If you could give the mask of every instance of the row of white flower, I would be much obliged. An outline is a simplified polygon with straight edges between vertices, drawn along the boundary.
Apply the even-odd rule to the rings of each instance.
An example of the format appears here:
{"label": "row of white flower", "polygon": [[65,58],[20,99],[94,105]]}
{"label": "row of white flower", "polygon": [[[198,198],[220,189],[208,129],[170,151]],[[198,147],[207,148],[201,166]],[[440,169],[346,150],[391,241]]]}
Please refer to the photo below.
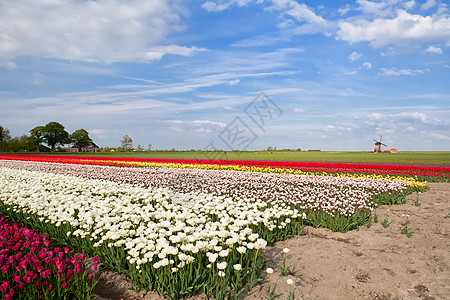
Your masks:
{"label": "row of white flower", "polygon": [[74,231],[66,234],[91,240],[94,246],[124,246],[129,262],[138,266],[149,262],[156,268],[174,263],[174,256],[179,263],[171,268],[178,268],[194,261],[196,252],[206,252],[210,262],[219,262],[218,257],[225,259],[233,248],[244,254],[247,249],[262,249],[268,244],[248,227],[262,223],[270,230],[278,226],[284,226],[293,219],[306,217],[286,204],[268,205],[266,201],[254,200],[233,199],[223,196],[214,196],[206,194],[178,193],[162,188],[149,188],[104,180],[96,180],[65,175],[13,169],[0,167],[0,202],[26,214],[39,216],[41,222],[50,222],[55,225],[70,224]]}
{"label": "row of white flower", "polygon": [[233,171],[225,171],[190,169],[160,168],[123,168],[103,166],[76,165],[36,162],[12,161],[0,160],[0,166],[21,169],[72,175],[94,179],[104,179],[119,182],[127,182],[137,184],[142,184],[155,188],[169,188],[175,192],[192,193],[201,192],[218,196],[226,196],[235,199],[258,199],[273,203],[288,203],[296,205],[301,209],[325,212],[332,216],[338,213],[344,216],[352,216],[357,209],[367,209],[372,210],[374,205],[372,201],[373,195],[398,191],[404,191],[410,183],[400,180],[343,177],[283,174]]}

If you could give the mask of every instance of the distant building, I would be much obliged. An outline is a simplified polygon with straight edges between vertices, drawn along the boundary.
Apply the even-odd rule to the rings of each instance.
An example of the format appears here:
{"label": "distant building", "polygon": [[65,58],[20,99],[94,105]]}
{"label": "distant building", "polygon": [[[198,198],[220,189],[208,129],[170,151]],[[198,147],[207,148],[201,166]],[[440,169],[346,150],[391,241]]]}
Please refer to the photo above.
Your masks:
{"label": "distant building", "polygon": [[39,145],[39,152],[51,152],[51,148],[48,147],[44,145]]}
{"label": "distant building", "polygon": [[74,145],[70,148],[70,152],[97,152],[99,148],[96,144],[92,142],[93,143],[91,143],[85,147],[80,147],[76,145]]}

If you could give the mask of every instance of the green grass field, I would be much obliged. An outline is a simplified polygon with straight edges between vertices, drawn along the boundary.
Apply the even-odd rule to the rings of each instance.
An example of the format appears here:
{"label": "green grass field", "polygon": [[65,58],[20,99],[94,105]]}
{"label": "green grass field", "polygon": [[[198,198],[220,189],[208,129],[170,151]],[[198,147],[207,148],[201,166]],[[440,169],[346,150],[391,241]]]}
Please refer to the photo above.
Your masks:
{"label": "green grass field", "polygon": [[[388,153],[356,152],[316,152],[294,151],[261,151],[223,152],[217,153],[213,152],[181,151],[153,151],[151,152],[103,152],[82,154],[78,153],[76,155],[116,157],[160,158],[210,159],[247,160],[263,160],[286,161],[331,161],[354,162],[387,163],[410,163],[450,165],[450,152],[410,152]],[[57,153],[63,155],[75,155],[66,152],[64,153]]]}

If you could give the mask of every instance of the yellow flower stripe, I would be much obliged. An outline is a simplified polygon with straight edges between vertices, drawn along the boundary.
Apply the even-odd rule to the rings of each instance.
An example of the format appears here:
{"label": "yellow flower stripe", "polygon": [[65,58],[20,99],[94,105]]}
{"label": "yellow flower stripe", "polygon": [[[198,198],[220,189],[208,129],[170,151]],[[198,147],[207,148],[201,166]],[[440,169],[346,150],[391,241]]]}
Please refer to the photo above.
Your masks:
{"label": "yellow flower stripe", "polygon": [[103,164],[107,164],[127,166],[146,167],[163,167],[168,168],[191,169],[218,170],[223,171],[238,171],[251,172],[274,173],[283,173],[297,175],[309,175],[332,176],[341,177],[364,178],[368,178],[382,180],[388,179],[389,180],[399,180],[406,181],[411,187],[425,187],[427,182],[420,182],[416,179],[412,177],[397,176],[389,175],[371,174],[345,173],[345,170],[341,173],[333,172],[329,172],[321,171],[323,172],[304,171],[296,169],[283,168],[261,167],[250,166],[230,165],[208,164],[193,164],[171,163],[162,163],[148,162],[130,161],[108,160],[93,160],[81,160],[79,161],[94,162],[100,162]]}

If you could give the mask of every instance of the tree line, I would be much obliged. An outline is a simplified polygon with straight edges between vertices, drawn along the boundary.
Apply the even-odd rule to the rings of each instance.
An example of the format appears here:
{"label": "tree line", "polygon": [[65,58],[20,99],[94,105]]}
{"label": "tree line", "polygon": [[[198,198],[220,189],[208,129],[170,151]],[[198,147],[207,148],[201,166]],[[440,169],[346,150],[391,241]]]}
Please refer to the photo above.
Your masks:
{"label": "tree line", "polygon": [[37,126],[29,131],[30,135],[24,135],[12,138],[8,129],[3,127],[0,124],[0,151],[18,152],[21,151],[35,151],[37,152],[50,150],[50,151],[55,152],[57,146],[63,146],[67,144],[71,144],[80,149],[87,146],[93,142],[88,133],[85,129],[79,129],[70,134],[65,129],[63,125],[57,122],[50,122],[44,126]]}

